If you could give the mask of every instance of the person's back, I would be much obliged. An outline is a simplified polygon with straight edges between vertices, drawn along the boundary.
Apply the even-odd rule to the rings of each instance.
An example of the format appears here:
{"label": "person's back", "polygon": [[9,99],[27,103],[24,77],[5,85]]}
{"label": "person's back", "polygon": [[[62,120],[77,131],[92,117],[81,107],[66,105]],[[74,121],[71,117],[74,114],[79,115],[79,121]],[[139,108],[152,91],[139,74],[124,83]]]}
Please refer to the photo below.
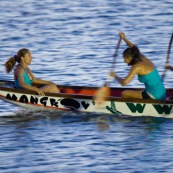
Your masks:
{"label": "person's back", "polygon": [[138,75],[138,78],[140,82],[144,83],[145,87],[145,90],[143,91],[126,90],[122,92],[122,97],[124,98],[128,98],[147,99],[152,99],[165,100],[166,98],[166,90],[156,68],[155,67],[153,63],[140,52],[137,46],[136,46],[132,43],[126,38],[124,33],[120,33],[120,37],[126,42],[129,47],[128,48],[124,50],[123,55],[124,61],[128,66],[132,66],[128,74],[124,79],[118,76],[113,72],[109,75],[113,76],[122,86],[128,85],[127,84],[135,77],[133,76]]}
{"label": "person's back", "polygon": [[166,90],[160,77],[156,68],[153,71],[146,75],[138,75],[138,80],[142,83],[144,83],[145,87],[145,89],[147,93],[151,98],[161,100],[165,100],[166,98]]}

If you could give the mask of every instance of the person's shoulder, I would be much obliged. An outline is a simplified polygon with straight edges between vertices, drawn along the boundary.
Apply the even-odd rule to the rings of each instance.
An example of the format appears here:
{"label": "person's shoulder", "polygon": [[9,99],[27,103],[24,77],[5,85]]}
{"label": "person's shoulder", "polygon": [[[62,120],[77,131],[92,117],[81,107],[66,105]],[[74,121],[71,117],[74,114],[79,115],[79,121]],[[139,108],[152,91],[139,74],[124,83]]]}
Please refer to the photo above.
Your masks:
{"label": "person's shoulder", "polygon": [[132,64],[132,68],[137,68],[143,66],[144,63],[145,62],[140,60],[138,61],[133,65]]}
{"label": "person's shoulder", "polygon": [[140,73],[138,72],[141,71],[141,64],[139,62],[131,66],[131,72],[136,74]]}
{"label": "person's shoulder", "polygon": [[142,70],[143,71],[145,68],[145,63],[141,61],[138,61],[137,63],[132,66],[131,71],[132,71],[137,74],[140,74]]}
{"label": "person's shoulder", "polygon": [[142,53],[140,53],[140,59],[143,60],[150,60]]}
{"label": "person's shoulder", "polygon": [[23,68],[19,65],[18,65],[15,70],[18,74],[23,74],[24,72]]}

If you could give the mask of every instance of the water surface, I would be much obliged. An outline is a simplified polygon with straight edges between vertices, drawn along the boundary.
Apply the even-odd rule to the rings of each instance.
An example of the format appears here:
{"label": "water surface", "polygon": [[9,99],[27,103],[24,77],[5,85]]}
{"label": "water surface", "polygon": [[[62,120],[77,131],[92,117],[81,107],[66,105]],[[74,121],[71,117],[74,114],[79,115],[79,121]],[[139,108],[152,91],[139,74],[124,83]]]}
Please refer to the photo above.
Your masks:
{"label": "water surface", "polygon": [[[145,55],[153,61],[160,74],[163,72],[168,46],[172,31],[173,21],[173,4],[172,0],[155,1],[153,0],[149,1],[125,0],[120,1],[104,0],[100,1],[94,0],[83,1],[77,0],[72,1],[66,0],[62,1],[50,0],[35,1],[31,0],[20,1],[16,0],[11,1],[7,0],[1,0],[0,5],[0,31],[1,35],[0,54],[0,72],[2,80],[13,80],[13,73],[5,74],[4,64],[8,58],[16,54],[19,49],[25,47],[30,49],[33,57],[31,68],[36,77],[43,79],[50,80],[58,84],[66,85],[89,86],[101,86],[104,82],[109,72],[111,65],[113,52],[118,40],[118,32],[123,31],[129,40],[136,44]],[[132,173],[143,172],[147,173],[160,172],[168,172],[172,173],[173,161],[172,157],[173,145],[173,129],[172,131],[173,122],[171,119],[144,117],[136,118],[89,114],[59,113],[30,112],[4,102],[0,100],[0,172],[5,173],[68,172],[85,173],[122,173],[127,172]],[[116,62],[116,67],[115,71],[122,77],[127,75],[129,69],[123,61],[121,53],[127,46],[122,42]],[[172,87],[172,71],[167,71],[164,82],[166,87]],[[133,81],[127,86],[131,87],[142,87],[135,76]],[[120,86],[118,83],[114,82],[110,86]],[[170,63],[173,63],[170,57]]]}

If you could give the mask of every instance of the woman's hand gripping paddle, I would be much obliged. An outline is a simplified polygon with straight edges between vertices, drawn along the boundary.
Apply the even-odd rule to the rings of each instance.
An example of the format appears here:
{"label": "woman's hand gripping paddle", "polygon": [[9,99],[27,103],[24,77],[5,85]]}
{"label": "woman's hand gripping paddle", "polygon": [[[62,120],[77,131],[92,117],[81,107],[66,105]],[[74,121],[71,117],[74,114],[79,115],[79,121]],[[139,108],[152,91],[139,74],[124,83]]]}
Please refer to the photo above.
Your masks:
{"label": "woman's hand gripping paddle", "polygon": [[[110,96],[111,90],[109,86],[109,84],[114,78],[109,75],[104,85],[102,86],[104,87],[99,88],[96,92],[94,96],[94,100],[96,104],[96,105],[101,106],[102,106],[106,98],[106,97]],[[121,36],[118,41],[117,45],[115,49],[115,51],[113,55],[113,60],[112,64],[111,71],[113,71],[115,67],[115,61],[117,56],[118,50],[120,46],[121,40]]]}
{"label": "woman's hand gripping paddle", "polygon": [[[173,40],[173,32],[169,43],[167,54],[165,66],[169,64],[170,55],[172,42]],[[162,75],[162,82],[164,80],[166,73],[167,69],[166,67]]]}

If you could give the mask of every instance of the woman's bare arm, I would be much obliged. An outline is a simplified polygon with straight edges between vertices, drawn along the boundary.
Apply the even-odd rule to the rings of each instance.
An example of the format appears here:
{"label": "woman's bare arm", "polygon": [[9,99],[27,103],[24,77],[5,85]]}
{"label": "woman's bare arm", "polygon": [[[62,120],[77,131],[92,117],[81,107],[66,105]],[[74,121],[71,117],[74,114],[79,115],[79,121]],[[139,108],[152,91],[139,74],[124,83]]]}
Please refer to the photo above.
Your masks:
{"label": "woman's bare arm", "polygon": [[113,77],[123,86],[127,85],[129,82],[130,84],[130,82],[134,77],[137,73],[138,69],[139,68],[133,67],[132,67],[129,73],[124,79],[122,78],[117,75],[115,74],[117,73],[111,72],[110,75],[111,76]]}
{"label": "woman's bare arm", "polygon": [[30,74],[32,77],[32,79],[33,83],[40,84],[51,84],[54,82],[49,81],[36,78],[30,69],[28,67],[28,70]]}
{"label": "woman's bare arm", "polygon": [[131,42],[126,38],[124,33],[122,32],[119,33],[120,36],[126,43],[129,47],[133,47],[135,45]]}

